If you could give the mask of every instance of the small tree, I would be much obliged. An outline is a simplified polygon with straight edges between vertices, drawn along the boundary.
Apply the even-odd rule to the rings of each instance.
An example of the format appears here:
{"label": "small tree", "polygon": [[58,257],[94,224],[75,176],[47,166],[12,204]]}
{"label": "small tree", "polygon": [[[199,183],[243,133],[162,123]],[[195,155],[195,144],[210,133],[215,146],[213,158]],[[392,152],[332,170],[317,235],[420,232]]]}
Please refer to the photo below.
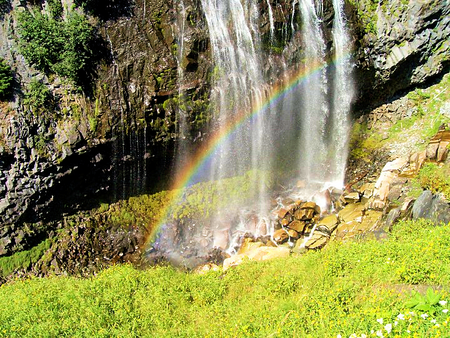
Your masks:
{"label": "small tree", "polygon": [[46,85],[44,85],[40,80],[32,79],[25,94],[24,103],[26,105],[33,109],[38,111],[53,107],[53,96],[51,92]]}
{"label": "small tree", "polygon": [[13,77],[12,75],[11,68],[6,64],[4,60],[0,59],[0,99],[3,99],[7,97],[11,92],[12,85],[13,81]]}

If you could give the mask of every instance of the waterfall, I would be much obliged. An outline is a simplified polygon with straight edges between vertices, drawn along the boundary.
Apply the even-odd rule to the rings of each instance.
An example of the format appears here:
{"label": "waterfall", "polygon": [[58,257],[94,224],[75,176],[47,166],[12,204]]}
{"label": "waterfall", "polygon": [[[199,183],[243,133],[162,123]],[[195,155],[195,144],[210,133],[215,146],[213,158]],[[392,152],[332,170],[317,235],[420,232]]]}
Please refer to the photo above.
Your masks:
{"label": "waterfall", "polygon": [[349,114],[354,94],[354,87],[352,75],[352,70],[353,66],[350,54],[351,46],[350,39],[345,20],[345,15],[343,10],[344,0],[333,0],[333,4],[335,13],[332,32],[335,51],[335,58],[336,62],[334,80],[332,114],[332,138],[331,143],[333,147],[331,151],[334,155],[334,161],[332,161],[332,166],[331,180],[334,184],[343,186],[345,170],[347,160],[348,148],[347,150],[350,128],[350,119]]}
{"label": "waterfall", "polygon": [[316,11],[314,0],[300,0],[299,5],[301,14],[303,19],[302,36],[305,45],[303,59],[306,74],[313,70],[311,76],[307,76],[302,91],[302,102],[301,111],[297,113],[302,115],[302,122],[299,149],[301,156],[298,164],[301,178],[308,182],[321,181],[325,181],[323,164],[326,153],[325,136],[325,128],[328,115],[327,96],[327,80],[325,64],[325,51],[326,47],[321,28],[321,22]]}
{"label": "waterfall", "polygon": [[274,30],[275,30],[274,26],[273,11],[270,2],[270,0],[267,0],[268,12],[269,16],[270,38],[270,43],[272,43],[274,39]]}
{"label": "waterfall", "polygon": [[[353,96],[352,65],[349,53],[350,41],[343,9],[343,0],[333,0],[335,14],[332,28],[333,48],[327,47],[324,35],[323,0],[292,0],[292,12],[286,15],[287,21],[283,30],[292,28],[292,36],[287,38],[284,52],[268,60],[279,60],[265,74],[263,70],[268,58],[261,46],[260,22],[258,0],[201,0],[208,28],[214,63],[211,97],[212,119],[208,128],[211,135],[225,135],[214,149],[196,181],[212,181],[216,188],[214,192],[221,191],[225,179],[243,175],[250,170],[256,169],[256,179],[251,181],[251,190],[256,197],[251,205],[241,205],[237,209],[221,210],[203,220],[193,219],[180,225],[175,218],[163,226],[152,250],[178,264],[195,265],[199,258],[209,256],[210,249],[217,248],[234,255],[245,234],[272,238],[276,227],[270,205],[275,199],[278,207],[284,206],[284,197],[310,199],[325,186],[335,186],[342,187],[347,156],[347,147],[349,128],[349,111]],[[177,22],[179,97],[182,98],[184,41],[186,14],[183,0],[179,0],[179,16]],[[261,103],[268,102],[268,93],[274,83],[282,88],[273,100],[256,114],[252,114]],[[264,185],[269,172],[283,177],[275,192]],[[270,38],[274,39],[274,25],[271,3],[267,0],[270,28]],[[178,115],[182,137],[188,134],[183,126],[183,112],[180,108]],[[303,188],[295,187],[293,183],[300,179],[305,183]],[[328,59],[336,60],[334,68],[327,64]],[[185,148],[179,147],[178,153],[186,152]],[[224,197],[215,195],[210,199],[220,199]],[[188,200],[188,192],[182,200]]]}
{"label": "waterfall", "polygon": [[[201,0],[207,21],[215,64],[215,80],[211,99],[214,106],[214,118],[211,128],[216,131],[224,129],[243,112],[250,111],[263,101],[264,83],[260,58],[261,54],[258,27],[257,23],[259,18],[256,1],[251,0],[243,2],[236,0],[225,1]],[[217,180],[243,173],[253,168],[266,169],[269,158],[266,154],[268,143],[266,138],[264,119],[260,117],[253,121],[248,121],[221,145],[214,157],[210,169],[210,180]],[[262,202],[264,194],[263,184],[253,187],[258,191]],[[262,176],[260,182],[265,181]]]}

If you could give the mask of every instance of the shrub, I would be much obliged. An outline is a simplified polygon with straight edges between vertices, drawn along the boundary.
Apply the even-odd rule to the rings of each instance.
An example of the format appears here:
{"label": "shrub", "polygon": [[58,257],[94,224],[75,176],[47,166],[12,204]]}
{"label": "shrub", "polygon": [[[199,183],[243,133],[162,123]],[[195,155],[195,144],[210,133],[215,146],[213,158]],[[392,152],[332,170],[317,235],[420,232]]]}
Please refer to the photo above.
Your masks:
{"label": "shrub", "polygon": [[449,179],[450,168],[447,166],[440,167],[434,163],[426,163],[420,171],[418,175],[418,179],[421,186],[422,187],[431,191],[434,193],[443,193],[446,198],[450,198],[450,177]]}
{"label": "shrub", "polygon": [[0,99],[7,97],[10,93],[13,81],[13,79],[11,69],[4,61],[4,60],[0,59]]}
{"label": "shrub", "polygon": [[19,14],[18,19],[20,40],[19,42],[20,50],[30,65],[34,65],[38,69],[47,73],[55,73],[71,80],[76,84],[81,84],[86,68],[91,64],[92,58],[92,53],[90,49],[91,44],[94,38],[94,29],[88,22],[85,16],[76,12],[70,12],[65,22],[57,17],[60,12],[57,5],[53,5],[54,18],[42,13],[37,9],[30,11],[25,11]]}
{"label": "shrub", "polygon": [[24,104],[35,110],[40,110],[51,107],[53,104],[53,97],[51,91],[40,81],[33,79],[29,84],[27,92],[25,93]]}

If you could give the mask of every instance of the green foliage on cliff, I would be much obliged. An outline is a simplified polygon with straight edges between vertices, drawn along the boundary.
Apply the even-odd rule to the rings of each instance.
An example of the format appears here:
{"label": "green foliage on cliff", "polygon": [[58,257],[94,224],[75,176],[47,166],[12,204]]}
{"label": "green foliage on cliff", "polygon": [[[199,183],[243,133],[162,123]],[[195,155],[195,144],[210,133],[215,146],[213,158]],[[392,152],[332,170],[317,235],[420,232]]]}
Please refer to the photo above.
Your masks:
{"label": "green foliage on cliff", "polygon": [[36,246],[28,250],[15,253],[14,255],[7,257],[0,257],[0,276],[8,276],[14,271],[18,269],[22,269],[27,268],[38,261],[42,256],[46,250],[50,249],[50,240],[45,240],[40,243]]}
{"label": "green foliage on cliff", "polygon": [[[94,37],[94,28],[90,25],[85,16],[75,11],[69,13],[65,21],[55,17],[51,17],[37,9],[31,11],[26,10],[18,14],[18,29],[20,37],[19,44],[21,52],[28,62],[38,69],[47,73],[55,73],[71,80],[76,84],[80,84],[83,80],[84,72],[92,60],[91,44]],[[59,9],[55,7],[56,15],[59,13]]]}
{"label": "green foliage on cliff", "polygon": [[10,93],[13,81],[13,79],[11,69],[5,62],[4,60],[0,59],[0,99],[6,98]]}
{"label": "green foliage on cliff", "polygon": [[378,17],[376,11],[378,7],[381,2],[380,0],[348,0],[350,4],[352,4],[356,9],[364,30],[367,33],[371,33],[376,34],[377,30],[377,21]]}
{"label": "green foliage on cliff", "polygon": [[51,108],[53,105],[53,96],[50,90],[39,80],[33,79],[30,83],[25,93],[24,101],[24,105],[28,106],[37,112],[42,110]]}
{"label": "green foliage on cliff", "polygon": [[[137,270],[128,265],[113,267],[89,279],[66,277],[40,278],[11,282],[0,287],[0,336],[33,337],[208,337],[341,337],[358,336],[377,337],[377,331],[384,336],[411,337],[448,337],[450,288],[450,226],[434,227],[424,221],[399,223],[386,241],[367,240],[363,241],[336,242],[322,251],[263,262],[248,262],[226,271],[212,271],[203,275],[181,272],[169,267],[157,267],[145,270]],[[414,289],[420,290],[422,297],[410,293]],[[417,307],[418,302],[426,305]]]}
{"label": "green foliage on cliff", "polygon": [[450,200],[450,165],[447,164],[440,166],[434,163],[426,163],[420,171],[419,171],[417,179],[423,189],[431,190],[434,194],[439,193],[443,193],[446,198]]}

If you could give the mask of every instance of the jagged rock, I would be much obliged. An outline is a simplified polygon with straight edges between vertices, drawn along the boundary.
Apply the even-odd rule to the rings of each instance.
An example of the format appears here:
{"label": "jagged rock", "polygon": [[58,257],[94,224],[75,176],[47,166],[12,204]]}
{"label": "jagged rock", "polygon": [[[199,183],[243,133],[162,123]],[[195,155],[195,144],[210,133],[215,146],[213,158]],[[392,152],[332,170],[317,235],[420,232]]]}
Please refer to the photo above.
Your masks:
{"label": "jagged rock", "polygon": [[392,209],[388,214],[385,223],[385,225],[387,229],[391,229],[394,223],[395,223],[399,220],[401,216],[401,212],[400,208],[394,208],[396,209]]}
{"label": "jagged rock", "polygon": [[337,216],[333,214],[330,215],[325,217],[318,222],[319,227],[320,226],[324,226],[332,233],[337,227],[339,222]]}
{"label": "jagged rock", "polygon": [[285,242],[289,239],[289,235],[288,232],[284,229],[280,229],[274,232],[273,237],[274,241],[278,244],[281,244]]}
{"label": "jagged rock", "polygon": [[246,254],[251,251],[258,247],[263,246],[263,243],[259,242],[255,242],[253,239],[249,238],[245,238],[238,252],[238,254]]}
{"label": "jagged rock", "polygon": [[288,234],[290,239],[292,239],[297,240],[300,236],[298,232],[296,230],[290,229],[289,231],[288,229]]}
{"label": "jagged rock", "polygon": [[313,235],[305,244],[306,249],[314,250],[322,248],[328,242],[329,238],[329,236],[323,233],[316,231],[315,231]]}
{"label": "jagged rock", "polygon": [[346,223],[354,221],[358,218],[362,216],[363,212],[364,206],[360,204],[349,204],[337,214],[342,223]]}
{"label": "jagged rock", "polygon": [[311,220],[314,216],[315,210],[313,209],[307,208],[309,209],[300,209],[295,212],[294,216],[296,220],[303,221]]}
{"label": "jagged rock", "polygon": [[413,219],[423,218],[431,220],[435,225],[444,224],[448,224],[450,221],[450,206],[449,202],[445,200],[439,195],[434,195],[429,191],[424,191],[415,202],[412,209],[412,215]]}
{"label": "jagged rock", "polygon": [[348,203],[355,203],[360,201],[360,194],[357,192],[351,192],[353,193],[346,194],[344,197],[345,201]]}
{"label": "jagged rock", "polygon": [[288,226],[288,228],[294,230],[300,234],[302,234],[304,231],[307,225],[306,222],[300,221],[292,221]]}
{"label": "jagged rock", "polygon": [[306,202],[300,205],[300,209],[311,209],[315,210],[317,206],[315,202]]}

